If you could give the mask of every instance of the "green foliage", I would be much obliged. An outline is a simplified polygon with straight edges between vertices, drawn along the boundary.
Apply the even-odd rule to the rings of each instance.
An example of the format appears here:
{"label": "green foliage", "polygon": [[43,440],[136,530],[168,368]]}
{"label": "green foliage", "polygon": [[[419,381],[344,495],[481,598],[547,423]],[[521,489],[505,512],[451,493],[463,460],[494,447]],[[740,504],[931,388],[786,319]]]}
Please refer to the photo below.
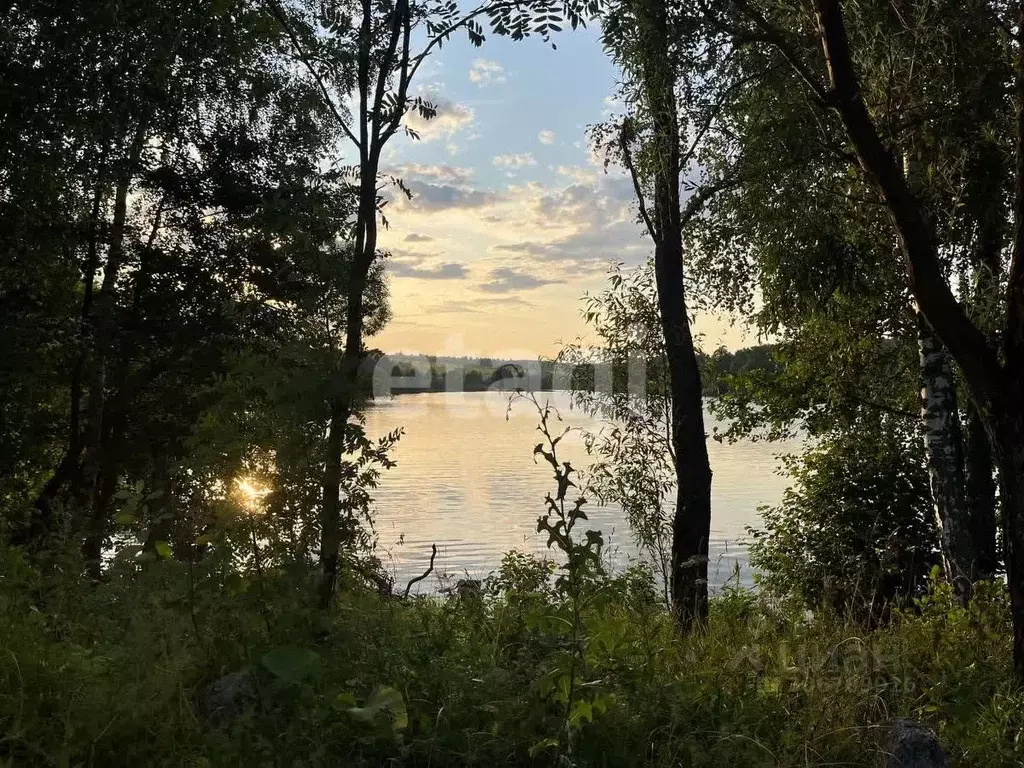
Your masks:
{"label": "green foliage", "polygon": [[315,677],[321,668],[321,657],[313,650],[290,647],[281,647],[267,652],[262,658],[261,663],[274,676],[286,682],[297,685],[308,679]]}
{"label": "green foliage", "polygon": [[776,597],[792,597],[814,610],[825,608],[869,623],[887,616],[893,604],[904,604],[924,592],[928,575],[937,560],[938,538],[931,506],[928,484],[915,433],[898,420],[865,417],[848,430],[837,430],[814,442],[799,459],[789,457],[786,469],[795,482],[777,507],[763,509],[763,528],[752,532],[751,563],[761,571],[761,586]]}
{"label": "green foliage", "polygon": [[[599,531],[587,530],[582,538],[573,535],[577,524],[588,519],[583,507],[588,503],[582,494],[570,503],[567,498],[570,488],[579,488],[572,478],[577,474],[569,462],[558,462],[557,445],[571,429],[566,429],[556,436],[552,432],[552,419],[561,421],[560,414],[549,404],[541,405],[534,394],[519,392],[510,399],[509,410],[517,399],[524,399],[536,408],[539,418],[538,430],[544,438],[534,449],[534,457],[540,456],[553,470],[557,491],[545,497],[546,513],[538,518],[537,532],[548,536],[547,548],[556,548],[565,560],[557,572],[552,593],[553,600],[539,613],[523,615],[527,626],[536,628],[559,649],[549,665],[543,668],[535,686],[540,694],[562,708],[562,721],[558,735],[545,738],[530,747],[530,755],[534,756],[550,748],[555,749],[558,758],[571,763],[582,720],[592,721],[594,705],[604,706],[604,699],[598,695],[599,680],[593,680],[593,671],[588,669],[586,648],[591,639],[584,633],[583,615],[600,597],[607,578],[602,562],[603,534]],[[535,579],[542,572],[543,564],[529,565],[512,579]],[[509,567],[519,564],[510,560]]]}
{"label": "green foliage", "polygon": [[[234,1],[193,3],[19,4],[0,12],[4,90],[14,108],[0,133],[0,285],[0,328],[18,343],[0,352],[0,389],[5,405],[0,455],[0,528],[44,544],[39,532],[82,538],[87,517],[98,519],[98,545],[128,536],[159,556],[184,551],[212,520],[236,477],[259,473],[274,490],[267,504],[282,533],[315,532],[327,405],[341,353],[340,319],[347,308],[353,247],[346,236],[355,201],[348,178],[337,170],[338,127],[309,74],[291,65],[286,33],[265,2]],[[366,334],[378,332],[390,315],[382,266],[368,274],[363,305]],[[374,454],[357,433],[351,435],[353,453]],[[100,488],[90,501],[86,481],[98,471]],[[351,502],[356,516],[367,506],[361,497]],[[124,199],[123,223],[114,212]]]}
{"label": "green foliage", "polygon": [[[268,764],[346,765],[550,765],[555,741],[564,744],[561,672],[570,637],[552,617],[565,616],[563,600],[542,577],[549,567],[513,555],[481,604],[431,598],[401,601],[354,589],[339,596],[335,612],[323,623],[309,609],[310,580],[299,573],[268,572],[264,584],[269,623],[255,611],[253,578],[203,563],[193,567],[191,599],[189,568],[172,561],[89,588],[57,570],[38,571],[16,551],[3,550],[0,564],[0,762],[12,765],[183,765]],[[708,634],[680,639],[667,612],[657,604],[650,579],[636,572],[608,579],[580,615],[582,675],[569,716],[574,735],[571,759],[576,765],[737,765],[872,764],[885,723],[896,716],[914,717],[936,730],[957,766],[1015,765],[1024,755],[1024,699],[1009,685],[1008,604],[1001,587],[980,585],[970,609],[961,609],[946,586],[935,585],[909,610],[873,631],[824,613],[808,618],[751,593],[731,592],[713,600]],[[251,677],[252,689],[229,722],[214,727],[197,706],[209,684],[236,669]]]}
{"label": "green foliage", "polygon": [[[599,340],[595,345],[572,344],[563,346],[556,361],[586,371],[588,366],[603,366],[612,380],[595,387],[594,377],[576,376],[571,383],[573,404],[602,422],[602,427],[583,435],[592,462],[586,477],[588,488],[601,503],[616,503],[626,515],[630,531],[646,560],[656,567],[667,590],[670,559],[669,546],[675,503],[675,472],[671,443],[671,417],[663,337],[651,261],[628,271],[618,264],[610,266],[606,290],[584,299],[583,317]],[[643,376],[637,381],[629,381],[639,370]]]}

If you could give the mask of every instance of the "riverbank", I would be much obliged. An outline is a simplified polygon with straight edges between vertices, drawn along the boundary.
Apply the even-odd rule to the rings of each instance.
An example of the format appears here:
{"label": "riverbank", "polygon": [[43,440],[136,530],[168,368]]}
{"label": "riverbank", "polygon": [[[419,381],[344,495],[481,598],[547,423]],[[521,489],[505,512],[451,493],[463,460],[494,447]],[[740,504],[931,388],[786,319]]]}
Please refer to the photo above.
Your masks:
{"label": "riverbank", "polygon": [[[490,765],[570,764],[582,766],[667,765],[720,766],[880,764],[889,722],[910,716],[936,732],[955,766],[1018,765],[1024,731],[1024,696],[1010,688],[1008,611],[1000,590],[981,588],[969,611],[961,610],[942,586],[888,626],[871,631],[825,615],[807,619],[802,611],[767,604],[751,593],[731,591],[714,598],[708,634],[679,639],[648,581],[636,572],[593,581],[577,606],[548,583],[545,570],[528,557],[513,558],[479,591],[469,587],[450,599],[400,599],[348,585],[328,617],[310,607],[311,575],[296,567],[244,575],[212,560],[191,565],[159,560],[138,571],[113,569],[107,582],[96,587],[28,566],[15,551],[0,552],[0,760],[9,765]],[[578,608],[578,632],[568,629]]]}

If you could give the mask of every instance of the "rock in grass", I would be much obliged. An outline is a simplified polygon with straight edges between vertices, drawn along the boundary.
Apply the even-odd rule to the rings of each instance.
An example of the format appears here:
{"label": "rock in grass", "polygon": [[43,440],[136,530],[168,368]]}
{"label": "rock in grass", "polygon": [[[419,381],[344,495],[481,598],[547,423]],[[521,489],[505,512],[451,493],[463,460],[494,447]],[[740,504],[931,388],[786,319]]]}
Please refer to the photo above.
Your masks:
{"label": "rock in grass", "polygon": [[901,718],[893,721],[888,727],[887,740],[883,751],[886,768],[947,768],[948,764],[946,755],[937,737],[929,728],[909,719]]}
{"label": "rock in grass", "polygon": [[232,672],[207,684],[197,694],[195,700],[195,709],[197,717],[205,724],[215,729],[226,728],[256,702],[257,692],[252,675],[248,672]]}

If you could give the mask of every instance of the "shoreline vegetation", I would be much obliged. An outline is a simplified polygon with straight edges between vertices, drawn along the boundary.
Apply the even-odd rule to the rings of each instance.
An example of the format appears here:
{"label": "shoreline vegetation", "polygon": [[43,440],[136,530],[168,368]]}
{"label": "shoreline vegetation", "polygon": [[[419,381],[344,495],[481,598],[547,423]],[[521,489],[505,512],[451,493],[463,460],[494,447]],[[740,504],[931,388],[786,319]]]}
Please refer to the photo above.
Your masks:
{"label": "shoreline vegetation", "polygon": [[[375,366],[385,364],[390,365],[393,382],[389,388],[392,395],[453,391],[479,392],[494,389],[510,392],[521,386],[537,392],[553,391],[556,367],[571,368],[561,373],[566,379],[557,391],[594,392],[594,364],[583,362],[570,365],[558,360],[524,360],[416,355],[397,353],[370,357],[367,362]],[[756,372],[771,374],[779,371],[779,365],[773,354],[773,345],[757,345],[732,352],[723,347],[708,355],[698,355],[702,373],[703,396],[714,397],[730,391],[730,377],[747,375]],[[613,386],[620,389],[625,387],[625,376],[616,370]]]}
{"label": "shoreline vegetation", "polygon": [[116,549],[100,584],[81,580],[81,552],[56,546],[30,560],[22,550],[0,546],[0,615],[7,630],[0,640],[0,720],[5,726],[0,755],[9,765],[329,765],[402,765],[759,766],[844,764],[888,766],[903,749],[941,749],[955,766],[1017,766],[1024,729],[1024,695],[1011,681],[1009,605],[1003,584],[978,582],[971,604],[965,608],[935,566],[917,597],[888,601],[886,617],[857,618],[862,592],[850,591],[842,573],[818,573],[826,586],[835,578],[849,602],[810,611],[793,590],[726,588],[711,597],[707,631],[681,636],[649,565],[610,569],[602,555],[603,534],[585,528],[587,502],[574,485],[576,470],[558,459],[558,413],[531,393],[520,393],[539,413],[537,457],[553,467],[553,490],[539,503],[538,531],[550,537],[550,559],[511,551],[484,581],[460,581],[435,595],[414,595],[382,578],[373,560],[347,563],[336,603],[328,614],[315,608],[315,574],[275,532],[264,494],[242,491],[185,558],[123,546]]}
{"label": "shoreline vegetation", "polygon": [[[894,721],[909,717],[937,733],[952,765],[986,767],[1019,765],[1024,699],[1009,683],[1008,609],[1000,587],[983,591],[967,610],[940,584],[885,626],[873,630],[825,612],[808,617],[799,606],[775,605],[744,591],[712,597],[710,631],[681,639],[642,573],[605,577],[589,586],[576,638],[566,635],[572,611],[547,578],[551,568],[514,552],[484,586],[447,599],[385,597],[361,587],[346,588],[331,616],[323,616],[306,604],[315,583],[287,567],[240,574],[226,564],[153,562],[141,574],[116,570],[96,588],[32,569],[17,552],[0,552],[0,610],[5,626],[0,663],[1,758],[7,765],[385,765],[550,766],[559,747],[578,765],[671,766],[887,765]],[[579,657],[567,720],[569,654]]]}

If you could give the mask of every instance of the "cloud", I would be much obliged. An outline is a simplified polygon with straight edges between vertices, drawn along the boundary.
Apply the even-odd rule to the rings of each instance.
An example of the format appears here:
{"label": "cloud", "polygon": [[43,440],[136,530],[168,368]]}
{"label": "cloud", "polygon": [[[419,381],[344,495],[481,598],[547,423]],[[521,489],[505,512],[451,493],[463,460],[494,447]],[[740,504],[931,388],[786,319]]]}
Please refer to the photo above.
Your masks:
{"label": "cloud", "polygon": [[428,235],[421,234],[417,233],[409,233],[404,239],[405,242],[417,243],[424,242],[431,242],[435,239]]}
{"label": "cloud", "polygon": [[625,104],[623,100],[617,95],[608,95],[603,100],[603,114],[605,117],[621,113],[623,111]]}
{"label": "cloud", "polygon": [[433,104],[436,110],[436,115],[430,119],[425,119],[416,111],[411,112],[406,118],[406,125],[417,133],[422,141],[428,142],[443,138],[449,139],[455,134],[471,126],[475,121],[475,113],[472,108],[443,99],[436,99],[429,92],[423,96]]}
{"label": "cloud", "polygon": [[554,143],[556,139],[556,135],[553,131],[546,129],[539,131],[538,140],[545,145],[550,145]]}
{"label": "cloud", "polygon": [[490,204],[496,201],[497,196],[491,192],[448,184],[433,184],[425,182],[412,182],[407,185],[414,196],[410,202],[400,198],[399,206],[421,211],[428,211],[433,212],[451,209],[476,209]]}
{"label": "cloud", "polygon": [[559,176],[570,179],[577,183],[598,183],[600,176],[600,171],[592,167],[568,166],[558,166],[556,171]]}
{"label": "cloud", "polygon": [[[525,279],[516,279],[505,273],[497,273],[483,290],[491,294],[535,286],[529,278],[536,274],[545,279],[590,279],[603,274],[611,260],[637,265],[650,253],[650,242],[639,225],[631,182],[626,177],[585,165],[557,168],[557,176],[546,183],[531,181],[492,189],[471,182],[453,183],[415,179],[408,184],[415,197],[410,201],[399,195],[392,195],[394,210],[391,219],[403,228],[400,238],[412,232],[445,239],[446,247],[453,249],[447,259],[474,265],[483,258],[481,275],[487,275],[490,268],[511,267],[528,274]],[[530,158],[502,161],[508,167],[529,167]],[[461,233],[454,241],[447,236],[452,230]]]}
{"label": "cloud", "polygon": [[535,304],[520,297],[511,295],[489,295],[484,297],[476,297],[468,299],[449,299],[425,306],[426,312],[432,315],[441,314],[492,314],[497,309],[529,309],[536,308]]}
{"label": "cloud", "polygon": [[[431,212],[455,209],[476,209],[496,201],[498,196],[493,193],[476,188],[471,184],[473,173],[472,169],[446,164],[426,164],[408,163],[388,168],[387,172],[402,179],[413,197],[411,201],[392,186],[383,191],[395,210],[400,210],[405,214],[415,211]],[[417,227],[414,222],[409,229]]]}
{"label": "cloud", "polygon": [[405,163],[388,169],[387,172],[406,181],[415,180],[425,180],[435,182],[464,184],[470,181],[473,175],[472,169],[444,164],[435,164],[431,165],[415,163]]}
{"label": "cloud", "polygon": [[491,270],[489,277],[489,282],[479,285],[480,290],[490,293],[504,294],[521,290],[528,290],[556,283],[557,281],[543,279],[529,273],[521,272],[509,267],[500,267]]}
{"label": "cloud", "polygon": [[631,231],[621,226],[607,229],[584,230],[563,238],[548,242],[533,240],[494,245],[490,250],[495,253],[509,254],[535,261],[559,264],[567,273],[575,275],[599,274],[606,271],[610,260],[634,265],[639,263],[650,253],[650,244],[641,239],[636,229]]}
{"label": "cloud", "polygon": [[414,278],[429,280],[460,280],[466,278],[468,273],[463,264],[448,262],[431,265],[426,263],[426,257],[414,255],[404,255],[400,252],[396,252],[388,262],[388,270],[390,274],[397,277]]}
{"label": "cloud", "polygon": [[496,84],[500,84],[506,82],[506,77],[504,68],[497,62],[479,58],[474,61],[469,73],[469,77],[470,81],[481,86]]}
{"label": "cloud", "polygon": [[495,166],[512,170],[518,170],[522,168],[537,165],[536,161],[532,154],[528,153],[521,153],[517,154],[500,154],[493,157],[492,161]]}
{"label": "cloud", "polygon": [[426,306],[425,309],[430,315],[445,314],[475,314],[482,311],[476,302],[460,299],[452,299]]}

